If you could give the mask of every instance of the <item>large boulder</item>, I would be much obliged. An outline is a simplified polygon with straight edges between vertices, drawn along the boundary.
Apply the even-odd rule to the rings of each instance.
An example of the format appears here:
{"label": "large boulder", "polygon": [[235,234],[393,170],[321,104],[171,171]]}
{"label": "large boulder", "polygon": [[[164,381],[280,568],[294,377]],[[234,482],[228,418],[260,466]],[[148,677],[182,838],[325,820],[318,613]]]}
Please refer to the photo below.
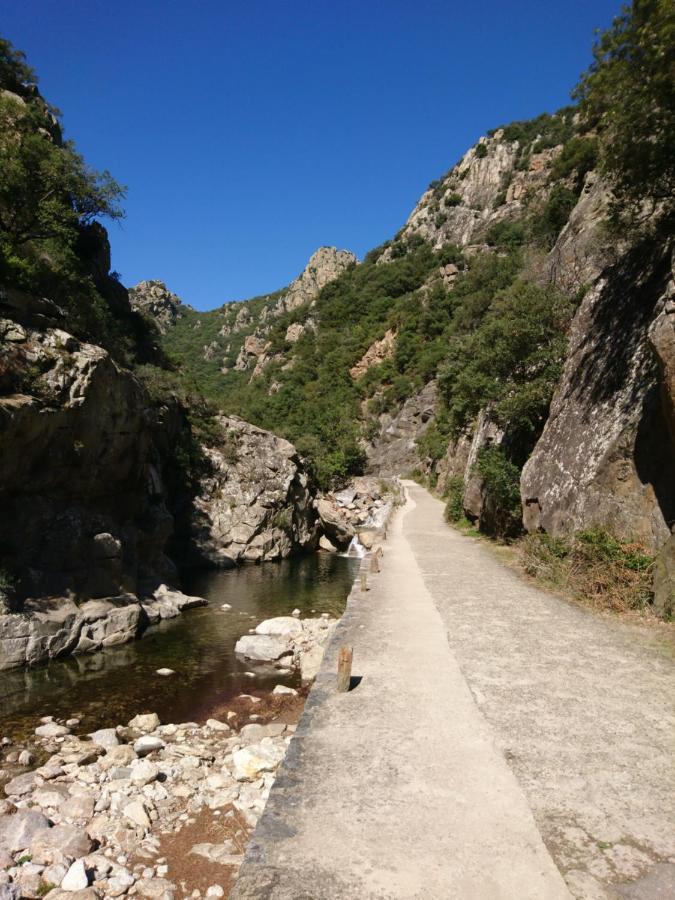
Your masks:
{"label": "large boulder", "polygon": [[340,505],[329,497],[321,497],[314,503],[319,518],[321,529],[333,546],[343,550],[347,549],[356,532],[354,525],[349,521]]}
{"label": "large boulder", "polygon": [[50,828],[50,823],[46,816],[34,809],[20,809],[12,813],[0,816],[0,848],[11,853],[15,853],[28,848],[37,836]]}
{"label": "large boulder", "polygon": [[217,566],[230,566],[244,560],[255,561],[284,558],[295,550],[313,548],[317,537],[316,514],[313,508],[309,477],[293,445],[272,433],[256,427],[236,417],[221,416],[218,420],[222,437],[214,446],[204,448],[205,464],[192,510],[190,539],[193,557]]}
{"label": "large boulder", "polygon": [[235,653],[253,661],[276,661],[285,656],[293,656],[293,650],[289,638],[277,635],[255,634],[242,636],[235,645]]}

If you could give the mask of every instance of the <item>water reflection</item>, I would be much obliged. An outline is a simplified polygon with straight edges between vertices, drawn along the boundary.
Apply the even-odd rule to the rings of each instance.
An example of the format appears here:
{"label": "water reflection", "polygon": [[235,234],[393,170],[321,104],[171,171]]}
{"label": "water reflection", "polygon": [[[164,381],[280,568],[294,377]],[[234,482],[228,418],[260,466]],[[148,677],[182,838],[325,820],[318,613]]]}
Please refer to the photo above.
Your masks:
{"label": "water reflection", "polygon": [[[295,684],[295,675],[281,677],[273,672],[258,672],[255,679],[246,675],[247,668],[233,655],[235,640],[263,619],[300,609],[303,616],[322,613],[341,615],[359,561],[322,553],[280,562],[245,566],[234,570],[193,572],[184,577],[184,591],[209,598],[210,606],[191,610],[146,632],[142,640],[90,655],[66,658],[32,670],[16,670],[0,674],[0,733],[17,735],[35,727],[35,719],[44,715],[82,718],[85,731],[125,722],[137,712],[155,710],[164,721],[182,721],[196,716],[200,708],[216,699],[224,701],[240,692],[280,683]],[[174,668],[176,675],[166,678],[155,675],[156,668]],[[221,609],[223,603],[232,606],[227,612]]]}

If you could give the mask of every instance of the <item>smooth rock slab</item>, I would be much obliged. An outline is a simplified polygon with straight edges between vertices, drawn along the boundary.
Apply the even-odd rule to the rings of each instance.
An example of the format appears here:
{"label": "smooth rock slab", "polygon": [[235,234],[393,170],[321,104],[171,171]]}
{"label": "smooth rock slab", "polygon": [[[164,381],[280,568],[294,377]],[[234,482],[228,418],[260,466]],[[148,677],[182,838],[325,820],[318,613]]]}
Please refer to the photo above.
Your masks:
{"label": "smooth rock slab", "polygon": [[50,722],[46,724],[39,726],[35,729],[35,734],[40,737],[49,738],[64,736],[70,734],[70,729],[65,726]]}
{"label": "smooth rock slab", "polygon": [[257,634],[242,636],[235,645],[235,653],[249,659],[261,661],[275,661],[284,656],[292,654],[292,650],[289,646],[288,640],[279,636]]}
{"label": "smooth rock slab", "polygon": [[298,691],[293,688],[289,687],[285,685],[280,684],[276,685],[272,692],[274,694],[282,695],[284,694],[296,696],[298,695]]}
{"label": "smooth rock slab", "polygon": [[39,811],[28,809],[21,809],[13,813],[0,816],[0,847],[12,853],[22,850],[30,846],[32,842],[40,832],[49,830],[50,826],[49,820]]}
{"label": "smooth rock slab", "polygon": [[131,720],[129,721],[128,726],[142,732],[149,733],[154,731],[161,725],[159,717],[156,713],[151,713],[147,714],[141,714],[136,716]]}
{"label": "smooth rock slab", "polygon": [[173,900],[175,893],[175,888],[172,882],[162,878],[153,878],[149,879],[142,879],[135,884],[135,891],[137,895],[148,898],[156,898],[156,900]]}
{"label": "smooth rock slab", "polygon": [[71,865],[60,886],[62,891],[73,892],[83,890],[87,888],[89,883],[89,879],[85,867],[83,859],[79,859]]}
{"label": "smooth rock slab", "polygon": [[208,719],[206,722],[206,726],[213,730],[221,732],[228,732],[232,729],[227,724],[215,719]]}
{"label": "smooth rock slab", "polygon": [[36,782],[36,776],[34,772],[30,772],[15,777],[5,784],[4,789],[7,796],[22,796],[29,793],[34,789]]}
{"label": "smooth rock slab", "polygon": [[29,848],[33,858],[33,862],[40,864],[51,864],[56,858],[60,859],[61,854],[72,860],[81,858],[91,852],[93,843],[84,829],[69,825],[56,825],[48,830],[38,832],[31,842]]}
{"label": "smooth rock slab", "polygon": [[124,744],[108,749],[104,757],[98,762],[101,769],[106,770],[115,767],[129,765],[133,760],[137,758],[137,754],[130,745]]}
{"label": "smooth rock slab", "polygon": [[126,804],[123,809],[123,814],[130,820],[136,824],[146,829],[151,828],[151,821],[146,810],[145,804],[139,800],[135,800],[130,803]]}
{"label": "smooth rock slab", "polygon": [[295,637],[302,633],[303,628],[301,622],[296,618],[289,616],[282,616],[265,620],[258,625],[255,629],[255,633],[259,635],[269,635],[287,637]]}
{"label": "smooth rock slab", "polygon": [[192,847],[188,853],[201,856],[211,861],[223,865],[235,865],[240,863],[242,859],[242,855],[237,853],[235,845],[230,841],[226,841],[220,844],[204,843],[197,844]]}
{"label": "smooth rock slab", "polygon": [[93,743],[106,749],[118,746],[120,742],[115,728],[98,729],[89,735]]}
{"label": "smooth rock slab", "polygon": [[159,773],[158,767],[153,763],[146,759],[142,759],[132,765],[130,778],[132,782],[136,784],[145,785],[157,780]]}
{"label": "smooth rock slab", "polygon": [[141,757],[145,756],[155,751],[161,750],[166,746],[164,741],[159,738],[148,735],[146,735],[139,738],[133,745],[133,749],[136,754]]}
{"label": "smooth rock slab", "polygon": [[94,797],[82,794],[68,798],[61,806],[59,810],[62,816],[65,818],[87,821],[93,816],[94,812],[95,802]]}
{"label": "smooth rock slab", "polygon": [[255,781],[262,773],[275,771],[284,756],[284,749],[270,743],[269,745],[264,744],[252,745],[233,752],[234,776],[237,781]]}

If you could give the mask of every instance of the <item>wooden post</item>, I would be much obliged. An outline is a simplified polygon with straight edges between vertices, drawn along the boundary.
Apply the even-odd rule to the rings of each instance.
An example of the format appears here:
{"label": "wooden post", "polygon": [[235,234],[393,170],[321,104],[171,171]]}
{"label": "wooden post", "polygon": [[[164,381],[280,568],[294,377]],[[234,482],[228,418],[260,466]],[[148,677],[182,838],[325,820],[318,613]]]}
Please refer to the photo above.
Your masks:
{"label": "wooden post", "polygon": [[363,594],[369,590],[367,580],[367,573],[364,567],[361,567],[360,576],[360,589]]}
{"label": "wooden post", "polygon": [[351,647],[344,646],[340,648],[338,660],[337,687],[337,692],[347,692],[350,686],[353,651]]}

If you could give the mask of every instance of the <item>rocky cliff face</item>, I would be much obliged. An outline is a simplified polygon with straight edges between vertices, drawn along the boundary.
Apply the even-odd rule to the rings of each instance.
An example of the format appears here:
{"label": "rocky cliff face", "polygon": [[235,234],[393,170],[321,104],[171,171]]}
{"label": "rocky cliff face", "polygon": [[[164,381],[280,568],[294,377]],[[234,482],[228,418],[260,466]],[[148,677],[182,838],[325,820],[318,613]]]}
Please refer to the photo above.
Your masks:
{"label": "rocky cliff face", "polygon": [[[162,463],[153,441],[153,429],[159,426],[159,419],[144,388],[130,372],[120,367],[103,348],[76,339],[60,325],[58,310],[44,301],[38,301],[51,315],[29,311],[36,301],[5,289],[0,300],[4,317],[0,323],[0,356],[3,378],[3,393],[0,397],[0,493],[3,512],[0,535],[5,554],[21,574],[21,593],[29,596],[71,594],[77,597],[111,596],[124,591],[137,592],[145,582],[171,577],[173,567],[162,551],[172,524],[161,476]],[[167,411],[164,427],[177,432],[181,423]]]}
{"label": "rocky cliff face", "polygon": [[[166,547],[199,561],[218,565],[285,557],[296,549],[313,548],[318,534],[309,481],[294,448],[285,441],[235,418],[221,418],[222,440],[196,453],[202,457],[192,477],[192,500],[187,472],[176,469],[175,452],[190,440],[190,426],[178,401],[154,402],[142,382],[100,346],[77,339],[65,329],[64,313],[50,302],[7,288],[0,290],[0,569],[0,669],[37,662],[63,654],[88,652],[135,638],[150,624],[176,614],[200,601],[166,587],[178,583],[178,573]],[[189,548],[175,538],[174,513],[178,506],[182,526],[189,521]]]}
{"label": "rocky cliff face", "polygon": [[200,313],[183,304],[159,282],[142,282],[131,291],[132,303],[157,319],[158,326],[167,336],[166,346],[185,359],[189,365],[197,365],[202,375],[204,361],[214,377],[222,375],[238,378],[245,376],[248,382],[259,377],[271,361],[284,359],[278,348],[271,348],[269,336],[276,323],[285,317],[288,321],[288,343],[296,342],[308,324],[290,320],[306,308],[310,309],[322,289],[357,262],[353,253],[333,247],[321,247],[312,255],[303,271],[288,287],[269,295],[227,304],[211,312]]}
{"label": "rocky cliff face", "polygon": [[367,446],[368,470],[386,476],[407,474],[424,466],[417,442],[425,433],[434,418],[436,411],[436,385],[431,381],[422,391],[405,401],[399,410],[380,414],[378,424],[378,432]]}
{"label": "rocky cliff face", "polygon": [[[675,448],[669,421],[670,392],[668,373],[673,364],[674,328],[673,317],[667,313],[673,291],[671,256],[662,249],[640,246],[604,272],[586,296],[572,324],[568,358],[544,431],[524,468],[521,480],[525,526],[530,530],[542,528],[553,535],[609,523],[617,534],[633,537],[656,549],[668,539],[675,516]],[[651,334],[664,355],[661,364],[650,339]]]}
{"label": "rocky cliff face", "polygon": [[315,300],[322,288],[335,279],[347,269],[358,262],[355,255],[349,251],[324,246],[319,248],[310,258],[304,270],[291,284],[267,314],[266,319],[284,312],[289,312],[305,304],[310,304]]}
{"label": "rocky cliff face", "polygon": [[[489,227],[496,223],[515,219],[522,214],[527,200],[536,194],[543,198],[548,190],[547,182],[552,163],[563,147],[558,146],[523,156],[523,140],[507,140],[502,128],[490,136],[481,138],[446,175],[424,193],[412,212],[400,234],[404,240],[418,235],[437,249],[450,242],[461,246],[482,246],[482,238]],[[391,250],[383,256],[383,261],[391,258]]]}
{"label": "rocky cliff face", "polygon": [[188,425],[179,405],[157,407],[139,380],[101,347],[76,338],[69,333],[63,312],[54,303],[8,288],[0,289],[0,563],[4,575],[0,598],[0,669],[36,662],[73,652],[87,652],[134,638],[150,623],[173,615],[194,602],[177,591],[169,596],[165,583],[177,583],[177,570],[164,551],[174,523],[163,475],[170,457],[163,451],[180,443]]}
{"label": "rocky cliff face", "polygon": [[317,540],[317,517],[313,507],[313,495],[308,476],[293,445],[271,433],[255,427],[235,417],[220,416],[218,421],[222,434],[222,441],[204,449],[205,465],[191,516],[191,554],[194,561],[219,566],[231,566],[243,560],[258,561],[279,559],[298,549],[313,549]]}

